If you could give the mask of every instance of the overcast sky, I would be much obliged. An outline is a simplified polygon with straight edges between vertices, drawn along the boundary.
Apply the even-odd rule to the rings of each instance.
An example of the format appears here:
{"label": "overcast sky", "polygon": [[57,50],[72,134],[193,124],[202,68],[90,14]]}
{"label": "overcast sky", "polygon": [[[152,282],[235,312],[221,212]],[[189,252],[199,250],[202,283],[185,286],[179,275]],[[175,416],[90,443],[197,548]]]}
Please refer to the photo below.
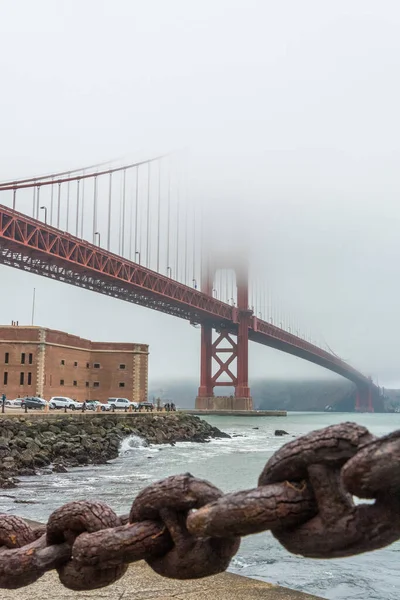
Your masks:
{"label": "overcast sky", "polygon": [[[399,300],[400,134],[400,4],[394,0],[339,0],[330,3],[319,0],[205,0],[198,2],[187,0],[3,0],[0,5],[0,65],[2,80],[0,99],[0,180],[69,168],[130,154],[141,158],[183,147],[190,157],[190,194],[230,214],[220,227],[242,223],[253,242],[253,252],[273,293],[316,337],[323,338],[335,352],[383,385],[400,385],[398,346],[400,338]],[[161,382],[169,377],[199,377],[200,333],[185,322],[132,305],[0,266],[1,287],[0,322],[30,323],[32,289],[36,286],[37,298],[35,323],[98,340],[131,341],[150,343],[150,380]],[[327,374],[322,369],[263,347],[250,348],[250,377],[319,377]]]}

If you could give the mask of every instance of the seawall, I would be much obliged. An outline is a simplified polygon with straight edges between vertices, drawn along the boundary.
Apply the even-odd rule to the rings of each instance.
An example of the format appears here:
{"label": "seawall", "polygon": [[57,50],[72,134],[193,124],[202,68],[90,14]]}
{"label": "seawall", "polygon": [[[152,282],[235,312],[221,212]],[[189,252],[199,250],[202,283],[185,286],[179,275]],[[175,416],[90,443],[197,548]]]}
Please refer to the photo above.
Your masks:
{"label": "seawall", "polygon": [[0,419],[0,487],[7,488],[15,487],[18,482],[16,478],[20,475],[34,475],[38,472],[62,472],[69,468],[90,464],[100,464],[117,458],[121,441],[129,435],[136,435],[149,444],[172,444],[183,441],[194,442],[206,442],[209,438],[230,437],[197,416],[178,413],[132,413],[114,414],[94,413],[90,414],[74,413],[73,414],[32,412],[25,416],[13,415],[6,415]]}

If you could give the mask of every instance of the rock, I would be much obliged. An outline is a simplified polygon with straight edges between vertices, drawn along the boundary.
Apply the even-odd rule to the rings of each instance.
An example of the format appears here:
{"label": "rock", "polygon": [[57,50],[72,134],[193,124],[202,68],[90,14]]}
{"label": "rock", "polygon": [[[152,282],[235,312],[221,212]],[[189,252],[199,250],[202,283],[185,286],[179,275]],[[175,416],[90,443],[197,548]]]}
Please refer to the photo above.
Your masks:
{"label": "rock", "polygon": [[56,439],[56,435],[54,432],[50,431],[45,431],[40,435],[42,435],[42,439],[46,440],[44,441],[50,440],[54,440]]}
{"label": "rock", "polygon": [[2,461],[2,466],[4,469],[5,470],[13,470],[15,467],[15,460],[13,456],[6,456]]}
{"label": "rock", "polygon": [[34,464],[33,463],[33,454],[28,450],[24,450],[20,455],[20,460],[25,466]]}
{"label": "rock", "polygon": [[35,453],[40,451],[40,447],[39,446],[33,439],[29,439],[28,443],[27,441],[26,449],[32,453],[34,454]]}
{"label": "rock", "polygon": [[[48,427],[49,432],[56,434],[60,434],[61,433],[61,429],[53,424]],[[44,434],[46,433],[48,432],[44,432]]]}
{"label": "rock", "polygon": [[26,439],[27,439],[26,437],[22,438],[18,437],[15,441],[17,446],[21,448],[25,448],[27,447],[27,443]]}
{"label": "rock", "polygon": [[71,435],[74,436],[79,434],[79,429],[76,425],[70,424],[65,427],[65,431]]}
{"label": "rock", "polygon": [[35,476],[36,474],[36,473],[35,469],[31,468],[23,467],[21,468],[19,468],[18,472],[20,476]]}
{"label": "rock", "polygon": [[1,445],[0,446],[0,459],[4,460],[4,458],[10,455],[11,451],[10,447],[7,445],[3,444]]}
{"label": "rock", "polygon": [[50,460],[49,459],[44,453],[40,452],[36,454],[35,455],[33,459],[35,465],[39,467],[43,467],[48,465],[50,464]]}
{"label": "rock", "polygon": [[66,473],[68,472],[66,467],[62,464],[56,464],[54,465],[53,466],[53,473]]}
{"label": "rock", "polygon": [[17,481],[12,477],[5,477],[1,475],[0,476],[0,488],[5,489],[9,489],[16,488],[17,486]]}
{"label": "rock", "polygon": [[221,431],[216,427],[212,427],[212,435],[206,436],[209,437],[210,437],[222,439],[226,438],[230,439],[231,437],[230,435],[226,433]]}
{"label": "rock", "polygon": [[75,458],[79,465],[85,465],[89,463],[88,458],[86,454],[77,454]]}
{"label": "rock", "polygon": [[277,429],[279,430],[275,430],[274,434],[275,436],[279,436],[290,435],[284,430],[283,430]]}

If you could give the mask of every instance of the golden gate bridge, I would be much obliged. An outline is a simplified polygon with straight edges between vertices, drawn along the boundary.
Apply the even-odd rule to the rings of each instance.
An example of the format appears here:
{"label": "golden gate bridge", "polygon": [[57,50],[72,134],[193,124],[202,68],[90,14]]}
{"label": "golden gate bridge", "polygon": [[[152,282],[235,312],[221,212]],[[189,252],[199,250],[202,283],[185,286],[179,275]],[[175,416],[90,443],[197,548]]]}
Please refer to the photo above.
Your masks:
{"label": "golden gate bridge", "polygon": [[[355,410],[373,411],[380,401],[378,389],[370,379],[335,354],[301,335],[282,316],[275,319],[266,297],[266,285],[259,281],[250,281],[248,258],[245,253],[220,252],[213,248],[207,235],[207,222],[198,206],[189,202],[183,191],[185,181],[170,156],[157,156],[141,161],[116,163],[112,161],[40,176],[17,179],[0,183],[0,262],[6,265],[111,296],[182,318],[201,328],[201,357],[200,382],[196,406],[200,409],[226,408],[249,411],[253,407],[248,378],[248,341],[271,347],[319,365],[352,381],[356,387]],[[215,397],[214,388],[227,386],[235,388],[232,397]]]}

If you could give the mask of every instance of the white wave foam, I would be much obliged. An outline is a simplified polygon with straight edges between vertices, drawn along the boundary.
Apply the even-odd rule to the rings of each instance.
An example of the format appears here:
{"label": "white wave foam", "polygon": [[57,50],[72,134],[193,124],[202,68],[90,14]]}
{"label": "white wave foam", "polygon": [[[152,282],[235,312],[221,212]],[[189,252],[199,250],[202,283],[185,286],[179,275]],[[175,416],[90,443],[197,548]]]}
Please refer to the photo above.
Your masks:
{"label": "white wave foam", "polygon": [[147,443],[143,439],[136,435],[133,434],[123,440],[119,452],[119,456],[123,456],[130,453],[135,449],[147,447]]}

